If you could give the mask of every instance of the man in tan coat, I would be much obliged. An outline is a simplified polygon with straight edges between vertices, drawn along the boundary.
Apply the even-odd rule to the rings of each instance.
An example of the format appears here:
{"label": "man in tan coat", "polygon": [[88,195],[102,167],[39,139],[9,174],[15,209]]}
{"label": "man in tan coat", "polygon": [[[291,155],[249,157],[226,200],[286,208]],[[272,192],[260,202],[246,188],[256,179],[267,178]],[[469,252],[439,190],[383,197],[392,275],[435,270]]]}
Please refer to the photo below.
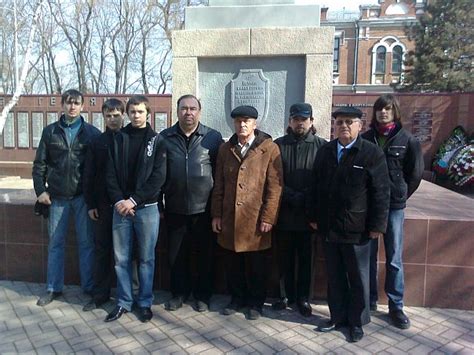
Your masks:
{"label": "man in tan coat", "polygon": [[227,280],[232,299],[222,312],[226,315],[232,314],[242,307],[248,306],[247,319],[258,319],[262,313],[262,309],[266,296],[266,279],[267,275],[264,250],[271,248],[271,231],[276,222],[283,184],[282,164],[279,149],[268,134],[256,129],[257,111],[253,106],[239,106],[230,113],[234,120],[235,134],[219,148],[211,209],[213,231],[218,234],[218,244],[229,251],[227,258]]}

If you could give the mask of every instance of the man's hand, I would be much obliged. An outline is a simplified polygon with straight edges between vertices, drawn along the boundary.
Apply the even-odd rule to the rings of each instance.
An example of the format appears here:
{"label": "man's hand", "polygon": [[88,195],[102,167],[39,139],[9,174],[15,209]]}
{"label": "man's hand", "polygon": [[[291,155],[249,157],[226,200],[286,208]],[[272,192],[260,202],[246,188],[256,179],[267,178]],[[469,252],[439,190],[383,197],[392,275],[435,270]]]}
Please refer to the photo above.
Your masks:
{"label": "man's hand", "polygon": [[51,205],[50,193],[49,195],[49,193],[45,191],[39,195],[37,199],[39,203],[41,203],[47,205]]}
{"label": "man's hand", "polygon": [[95,221],[99,220],[99,216],[98,209],[96,208],[94,209],[92,209],[88,210],[88,214],[91,219]]}
{"label": "man's hand", "polygon": [[122,200],[116,203],[115,206],[116,209],[119,214],[125,217],[125,216],[129,215],[133,216],[135,215],[135,211],[133,209],[136,205],[129,199],[125,200]]}
{"label": "man's hand", "polygon": [[309,222],[310,227],[314,230],[318,230],[318,226],[316,222]]}
{"label": "man's hand", "polygon": [[370,231],[369,234],[369,238],[372,239],[376,239],[380,237],[383,237],[383,233],[379,232]]}
{"label": "man's hand", "polygon": [[218,234],[219,233],[222,231],[222,221],[221,217],[214,217],[212,220],[212,228],[213,232]]}
{"label": "man's hand", "polygon": [[265,233],[270,232],[272,228],[272,224],[267,223],[265,222],[261,222],[260,227],[260,232]]}

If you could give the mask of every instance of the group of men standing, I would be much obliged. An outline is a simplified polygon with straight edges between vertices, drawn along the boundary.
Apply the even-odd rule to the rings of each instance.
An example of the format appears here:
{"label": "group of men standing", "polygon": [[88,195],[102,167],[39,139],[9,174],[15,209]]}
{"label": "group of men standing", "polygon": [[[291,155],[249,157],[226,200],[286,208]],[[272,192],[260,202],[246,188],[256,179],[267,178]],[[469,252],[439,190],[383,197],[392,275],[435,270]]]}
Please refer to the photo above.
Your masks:
{"label": "group of men standing", "polygon": [[[105,322],[117,320],[134,306],[139,319],[144,323],[152,319],[153,285],[156,247],[161,221],[166,225],[172,298],[164,305],[169,312],[179,309],[192,293],[196,312],[208,311],[213,290],[216,241],[225,253],[227,282],[231,300],[222,313],[228,316],[245,307],[248,319],[259,319],[266,298],[267,256],[273,237],[276,242],[280,284],[280,298],[271,307],[280,311],[294,302],[302,316],[311,316],[310,297],[313,239],[316,232],[323,236],[328,270],[328,301],[332,319],[318,330],[328,331],[349,325],[351,341],[359,341],[363,335],[362,326],[370,321],[369,309],[375,307],[377,301],[369,297],[369,289],[376,289],[376,278],[369,279],[369,259],[378,244],[369,241],[384,236],[387,267],[386,291],[389,297],[390,314],[396,326],[407,328],[410,322],[403,312],[403,272],[401,261],[403,233],[403,210],[406,200],[417,188],[423,168],[419,143],[401,127],[398,103],[391,95],[385,95],[376,102],[371,128],[364,138],[360,135],[362,111],[352,107],[342,108],[333,113],[336,139],[328,143],[316,135],[311,104],[298,103],[291,106],[287,134],[273,142],[270,136],[257,128],[258,111],[252,106],[240,106],[231,111],[235,133],[225,144],[220,133],[200,123],[201,103],[194,95],[184,95],[177,100],[177,124],[157,134],[147,122],[150,112],[148,98],[140,95],[132,96],[125,105],[118,99],[105,100],[102,108],[107,130],[102,134],[80,116],[85,100],[80,92],[68,89],[62,96],[61,102],[64,113],[59,120],[44,129],[33,166],[33,176],[38,202],[49,206],[48,230],[49,234],[47,293],[38,300],[40,307],[48,304],[61,295],[64,281],[64,247],[70,213],[74,213],[79,254],[82,290],[93,297],[84,307],[85,312],[99,307],[110,299],[112,264],[117,278],[116,308],[106,316]],[[138,258],[138,290],[133,294],[133,254]],[[122,128],[125,112],[131,123]]]}

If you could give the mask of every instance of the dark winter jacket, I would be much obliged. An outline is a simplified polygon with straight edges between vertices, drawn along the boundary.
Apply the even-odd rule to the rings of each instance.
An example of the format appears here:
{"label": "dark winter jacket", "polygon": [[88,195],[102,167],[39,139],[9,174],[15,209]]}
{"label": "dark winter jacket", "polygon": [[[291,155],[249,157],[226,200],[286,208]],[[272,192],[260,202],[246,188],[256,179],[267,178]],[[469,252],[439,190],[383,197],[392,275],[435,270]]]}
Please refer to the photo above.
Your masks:
{"label": "dark winter jacket", "polygon": [[[424,168],[423,158],[420,144],[417,139],[404,129],[401,124],[397,124],[397,126],[387,140],[383,149],[387,162],[390,179],[390,209],[401,209],[406,207],[406,201],[415,191],[418,187],[421,181]],[[373,128],[361,135],[362,137],[373,143],[377,144],[377,133]]]}
{"label": "dark winter jacket", "polygon": [[163,189],[165,201],[165,211],[170,213],[190,215],[204,212],[209,209],[209,204],[211,192],[214,184],[214,174],[217,156],[219,147],[223,141],[219,132],[200,123],[187,146],[184,136],[178,130],[178,122],[175,125],[165,130],[160,133],[165,142],[167,154],[167,178]]}
{"label": "dark winter jacket", "polygon": [[95,209],[99,207],[106,207],[111,205],[111,202],[107,192],[106,173],[106,168],[109,157],[109,149],[113,144],[113,138],[114,132],[110,130],[106,130],[106,131],[92,140],[89,146],[84,167],[83,182],[83,188],[85,201],[87,205],[88,210]]}
{"label": "dark winter jacket", "polygon": [[64,130],[60,127],[60,122],[63,118],[63,115],[58,121],[49,125],[43,129],[42,136],[35,157],[32,174],[35,192],[37,196],[46,191],[49,192],[52,198],[71,199],[82,194],[83,190],[83,177],[84,163],[86,156],[88,147],[92,139],[100,134],[100,130],[89,124],[81,117],[82,124],[72,144],[68,144]]}
{"label": "dark winter jacket", "polygon": [[284,175],[284,185],[279,215],[278,218],[277,229],[281,230],[302,231],[307,231],[311,230],[309,226],[310,216],[306,216],[307,199],[310,198],[310,193],[313,182],[313,174],[314,164],[317,152],[326,142],[324,139],[314,135],[311,132],[299,140],[292,132],[275,140],[280,149]]}
{"label": "dark winter jacket", "polygon": [[135,180],[136,184],[134,191],[128,195],[127,191],[128,168],[132,165],[128,162],[129,152],[129,133],[132,128],[131,123],[122,129],[119,134],[114,135],[113,147],[109,150],[110,157],[107,166],[107,187],[110,199],[113,204],[131,197],[137,204],[137,209],[149,204],[157,203],[161,189],[166,177],[166,149],[163,138],[154,131],[147,122],[143,151],[139,156],[137,163]]}
{"label": "dark winter jacket", "polygon": [[357,244],[367,241],[369,231],[385,233],[386,229],[389,207],[389,189],[387,165],[382,150],[372,143],[359,137],[349,150],[345,159],[338,163],[337,158],[337,138],[319,149],[315,165],[315,190],[316,220],[318,224],[318,229],[326,238],[328,242],[351,243]]}

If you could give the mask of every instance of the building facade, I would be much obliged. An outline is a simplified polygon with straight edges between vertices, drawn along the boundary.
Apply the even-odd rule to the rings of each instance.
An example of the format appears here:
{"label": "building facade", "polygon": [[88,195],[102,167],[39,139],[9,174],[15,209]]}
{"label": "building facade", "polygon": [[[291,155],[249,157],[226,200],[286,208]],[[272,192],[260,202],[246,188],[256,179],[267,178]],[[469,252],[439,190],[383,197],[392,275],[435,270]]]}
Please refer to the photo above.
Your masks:
{"label": "building facade", "polygon": [[428,0],[379,0],[377,5],[361,5],[358,13],[337,12],[332,14],[329,8],[325,7],[321,9],[321,26],[335,26],[333,70],[333,79],[334,91],[349,92],[393,92],[392,85],[403,81],[404,59],[407,53],[414,48],[414,42],[410,41],[406,33],[406,27],[416,23],[425,10]]}

